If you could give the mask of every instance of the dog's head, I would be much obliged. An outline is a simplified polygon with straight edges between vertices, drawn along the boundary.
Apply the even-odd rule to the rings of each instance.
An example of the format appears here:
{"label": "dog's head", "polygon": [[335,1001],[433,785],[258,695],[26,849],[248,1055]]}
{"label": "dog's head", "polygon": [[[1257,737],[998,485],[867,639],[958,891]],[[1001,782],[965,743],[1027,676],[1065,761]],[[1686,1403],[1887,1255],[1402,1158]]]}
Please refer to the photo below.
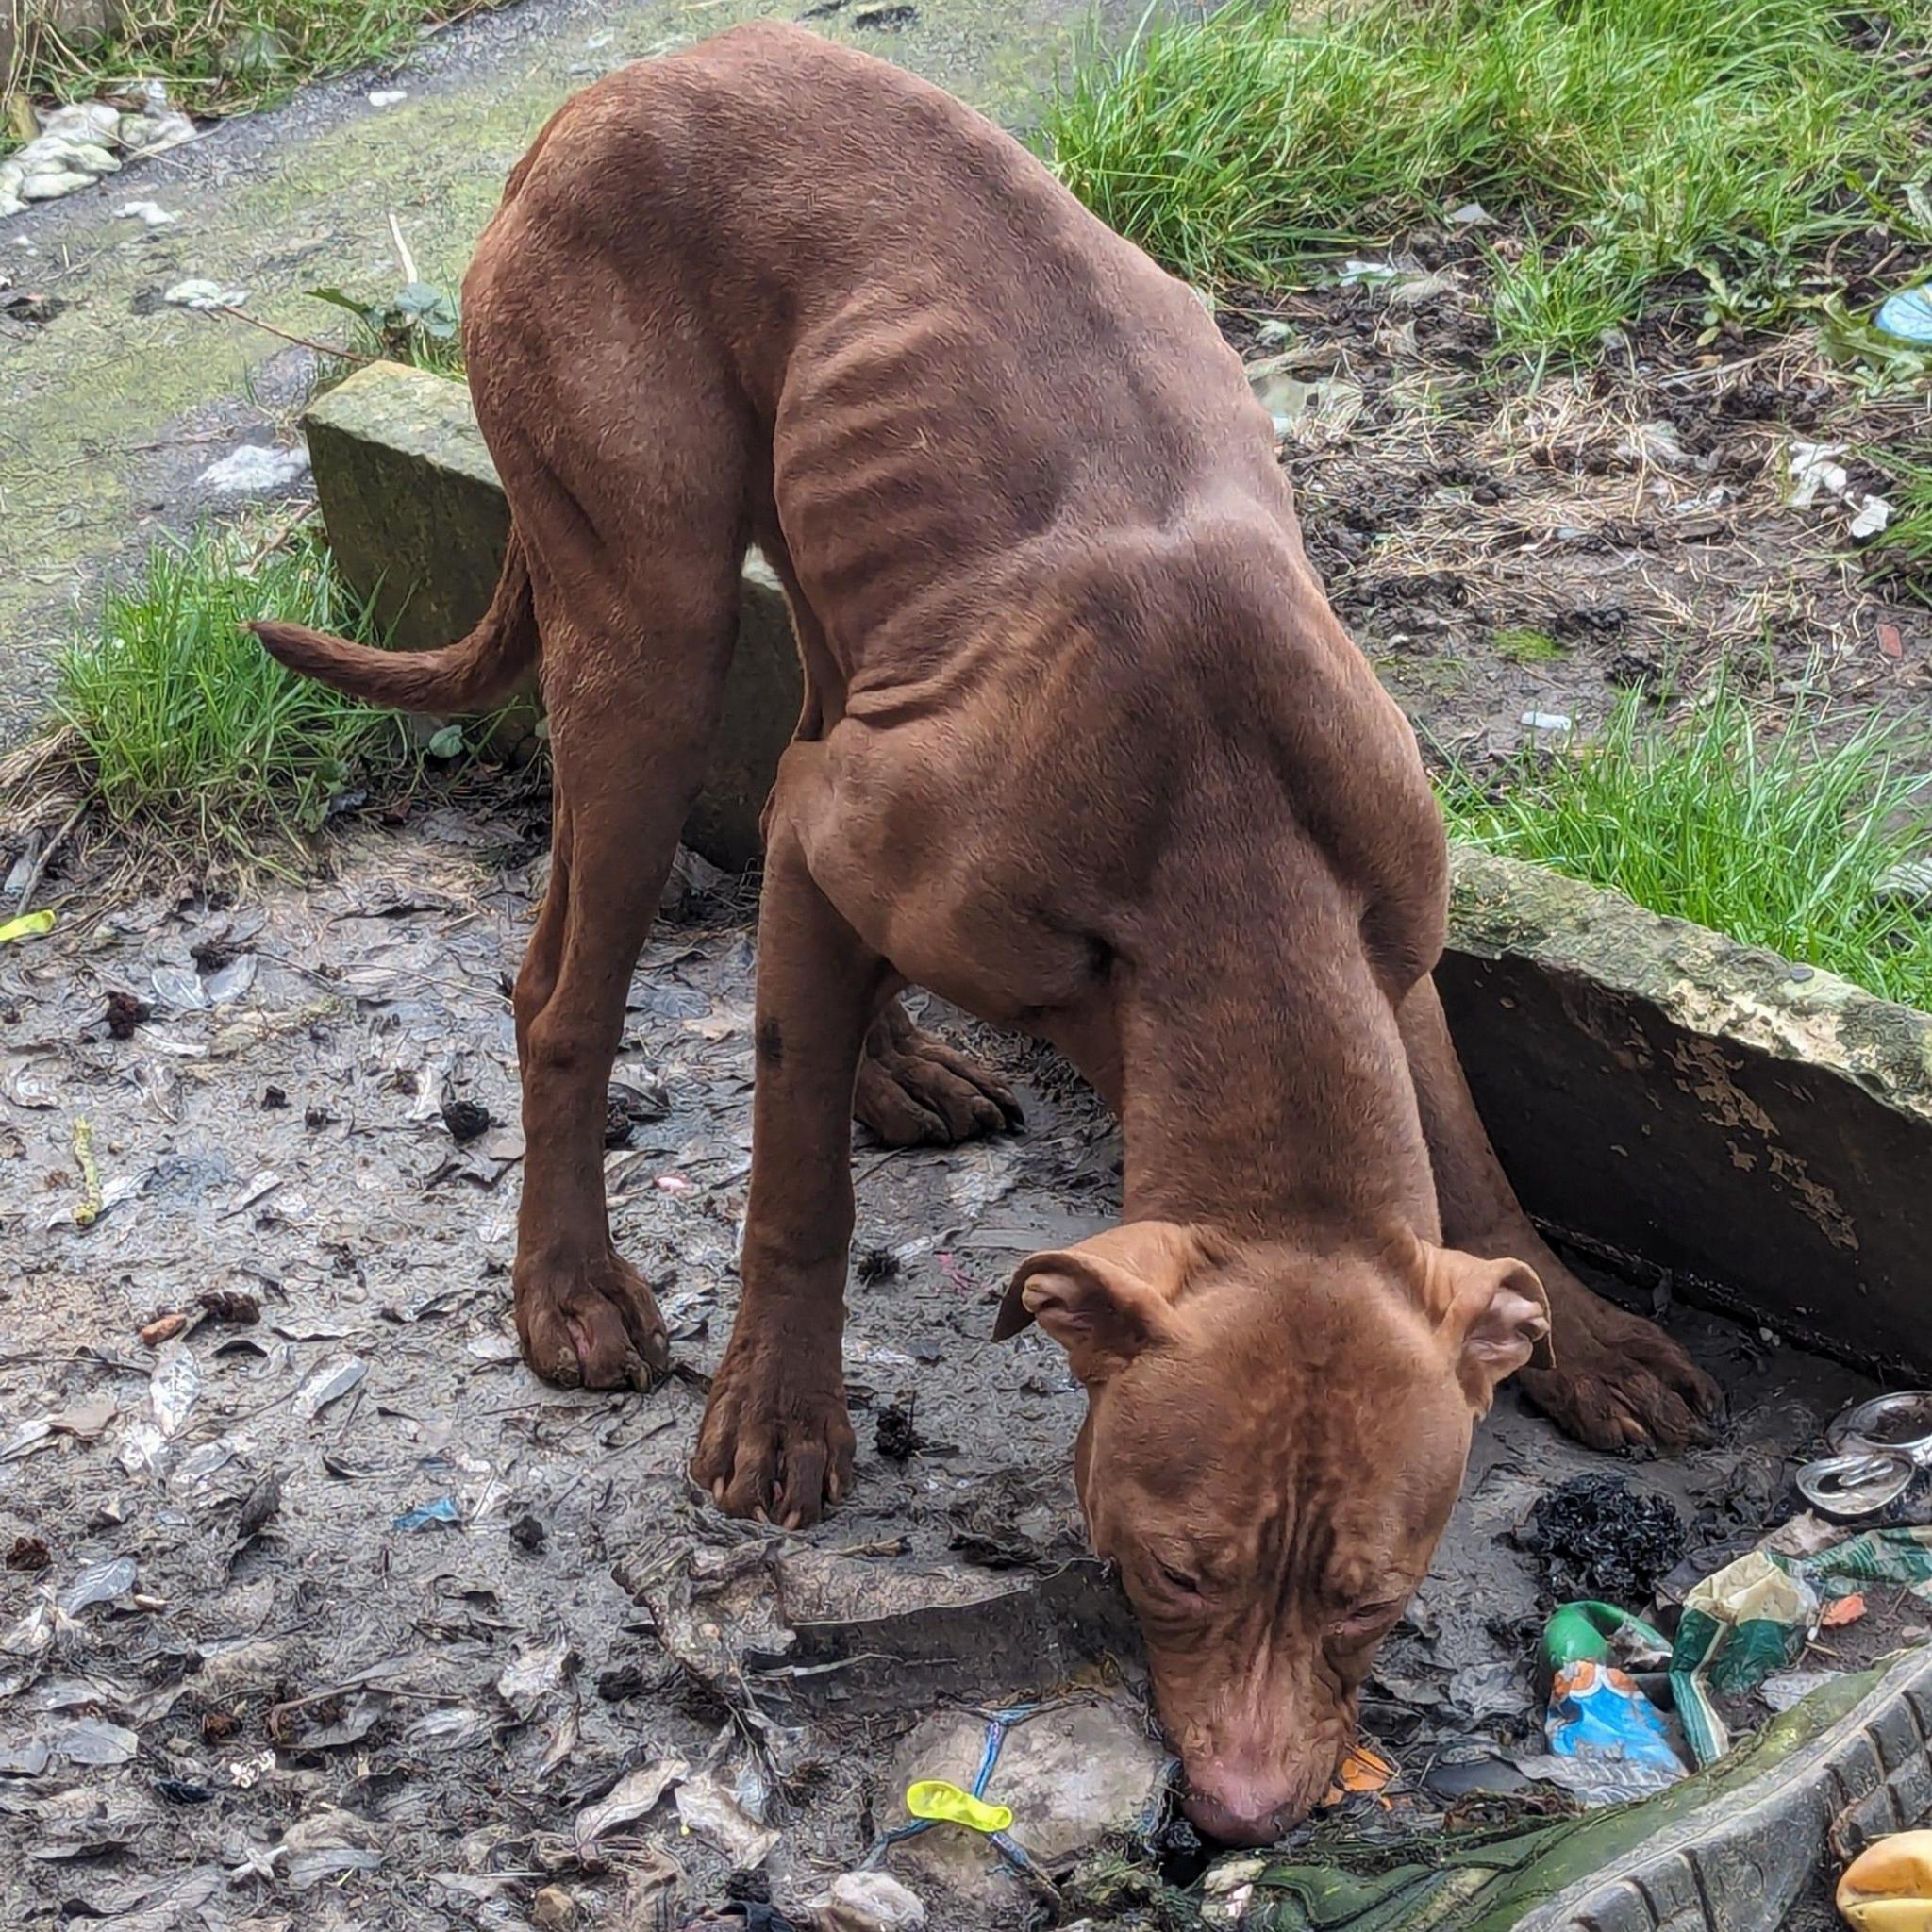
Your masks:
{"label": "dog's head", "polygon": [[1530,1360],[1548,1334],[1548,1306],[1536,1274],[1518,1261],[1487,1261],[1406,1239],[1381,1253],[1320,1257],[1277,1244],[1240,1244],[1172,1224],[1143,1221],[1118,1227],[1070,1249],[1032,1256],[1014,1275],[996,1332],[1002,1339],[1035,1320],[1065,1351],[1090,1399],[1076,1451],[1076,1480],[1096,1553],[1117,1563],[1143,1633],[1159,1715],[1188,1775],[1188,1814],[1208,1836],[1238,1844],[1271,1842],[1323,1796],[1354,1734],[1357,1695],[1377,1646],[1425,1574],[1458,1492],[1474,1427],[1502,1378]]}

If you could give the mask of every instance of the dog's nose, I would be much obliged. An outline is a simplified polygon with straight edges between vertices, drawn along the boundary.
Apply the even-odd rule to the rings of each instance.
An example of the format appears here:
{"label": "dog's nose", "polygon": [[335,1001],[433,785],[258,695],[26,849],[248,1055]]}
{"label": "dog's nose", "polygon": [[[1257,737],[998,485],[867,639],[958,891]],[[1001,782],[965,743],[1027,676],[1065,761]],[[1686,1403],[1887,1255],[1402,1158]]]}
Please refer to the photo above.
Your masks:
{"label": "dog's nose", "polygon": [[1239,1777],[1227,1776],[1208,1780],[1191,1779],[1182,1810],[1204,1837],[1230,1846],[1257,1847],[1274,1843],[1295,1820],[1291,1800],[1274,1788]]}

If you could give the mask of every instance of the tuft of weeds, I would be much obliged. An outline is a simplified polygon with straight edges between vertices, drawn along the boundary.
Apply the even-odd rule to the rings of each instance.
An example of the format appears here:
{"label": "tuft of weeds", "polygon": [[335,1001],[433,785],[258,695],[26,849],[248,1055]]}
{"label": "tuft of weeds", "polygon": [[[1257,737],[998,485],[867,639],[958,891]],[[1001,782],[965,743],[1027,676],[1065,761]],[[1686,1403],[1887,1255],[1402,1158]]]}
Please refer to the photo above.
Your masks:
{"label": "tuft of weeds", "polygon": [[55,711],[79,741],[92,791],[117,830],[196,848],[196,857],[278,867],[277,853],[294,858],[352,786],[406,779],[416,768],[406,722],[290,674],[242,627],[252,617],[275,616],[366,641],[379,641],[367,614],[340,580],[317,530],[307,528],[263,545],[237,530],[208,527],[185,541],[157,541],[135,580],[108,591],[96,633],[68,648],[59,660]]}
{"label": "tuft of weeds", "polygon": [[1899,452],[1873,452],[1873,456],[1892,480],[1889,493],[1894,516],[1884,530],[1871,541],[1864,554],[1880,575],[1920,601],[1932,607],[1932,447],[1916,457]]}
{"label": "tuft of weeds", "polygon": [[1557,640],[1543,631],[1528,627],[1514,627],[1497,630],[1491,639],[1491,647],[1497,656],[1508,661],[1524,666],[1559,661],[1568,657],[1566,647]]}
{"label": "tuft of weeds", "polygon": [[[463,362],[458,302],[448,291],[412,278],[387,300],[366,301],[331,287],[310,290],[310,297],[348,313],[356,322],[356,339],[350,353],[376,357],[456,379],[463,375]],[[325,372],[321,388],[341,379],[341,375]]]}
{"label": "tuft of weeds", "polygon": [[1048,106],[1041,131],[1053,167],[1093,211],[1184,276],[1202,284],[1278,286],[1305,273],[1309,256],[1375,242],[1473,198],[1506,225],[1493,254],[1493,321],[1500,348],[1537,361],[1591,359],[1607,330],[1630,325],[1660,287],[1694,276],[1714,321],[1772,322],[1801,301],[1800,270],[1895,206],[1891,187],[1917,181],[1932,124],[1922,55],[1932,35],[1929,0],[1890,0],[1860,25],[1836,0],[1379,0],[1310,13],[1300,0],[1269,0],[1172,22],[1146,22],[1125,50],[1083,60]]}
{"label": "tuft of weeds", "polygon": [[134,77],[163,79],[177,106],[193,114],[214,116],[258,108],[284,98],[306,81],[364,64],[394,58],[414,43],[425,27],[466,16],[502,0],[128,0],[111,35],[100,42],[70,45],[45,25],[37,27],[13,83],[25,92],[64,99],[88,97],[108,84]]}
{"label": "tuft of weeds", "polygon": [[1680,722],[1664,727],[1652,724],[1643,693],[1624,693],[1601,738],[1547,754],[1524,749],[1494,781],[1457,767],[1440,783],[1440,794],[1452,837],[1621,892],[1658,914],[1680,917],[1834,973],[1886,997],[1932,1010],[1932,918],[1884,884],[1888,872],[1925,852],[1932,800],[1925,795],[1923,739],[1908,741],[1898,723],[1869,722],[1847,740],[1824,742],[1815,716],[1801,708],[1778,728],[1762,727],[1742,697],[1720,683]]}

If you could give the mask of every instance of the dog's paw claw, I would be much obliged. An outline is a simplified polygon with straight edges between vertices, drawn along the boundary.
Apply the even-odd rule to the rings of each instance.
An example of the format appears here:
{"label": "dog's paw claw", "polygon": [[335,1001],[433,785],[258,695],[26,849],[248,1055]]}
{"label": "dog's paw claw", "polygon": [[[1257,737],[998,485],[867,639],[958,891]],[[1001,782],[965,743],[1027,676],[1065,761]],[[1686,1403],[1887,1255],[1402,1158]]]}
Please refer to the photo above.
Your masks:
{"label": "dog's paw claw", "polygon": [[691,1476],[729,1514],[782,1524],[788,1530],[809,1526],[849,1489],[856,1443],[839,1374],[802,1376],[789,1351],[774,1351],[734,1360],[729,1351],[712,1384],[691,1468]]}
{"label": "dog's paw claw", "polygon": [[525,1359],[539,1375],[559,1386],[648,1391],[671,1362],[668,1335],[653,1293],[635,1270],[613,1254],[593,1262],[575,1266],[519,1269],[514,1285],[515,1316]]}

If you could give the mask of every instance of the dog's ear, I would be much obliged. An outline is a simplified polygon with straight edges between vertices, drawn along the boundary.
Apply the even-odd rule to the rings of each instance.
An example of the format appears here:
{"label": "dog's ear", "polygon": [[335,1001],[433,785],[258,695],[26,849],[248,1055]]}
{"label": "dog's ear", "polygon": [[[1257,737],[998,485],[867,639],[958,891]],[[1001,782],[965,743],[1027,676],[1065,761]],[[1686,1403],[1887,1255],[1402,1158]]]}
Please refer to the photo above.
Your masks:
{"label": "dog's ear", "polygon": [[1497,1385],[1523,1366],[1553,1367],[1548,1298],[1539,1277],[1527,1265],[1513,1259],[1484,1260],[1455,1250],[1433,1250],[1430,1257],[1434,1303],[1441,1311],[1440,1324],[1448,1346],[1455,1351],[1457,1374],[1475,1414],[1488,1413]]}
{"label": "dog's ear", "polygon": [[1034,1321],[1065,1350],[1077,1379],[1090,1386],[1103,1382],[1141,1353],[1174,1334],[1173,1307],[1200,1252],[1189,1230],[1169,1223],[1127,1223],[1068,1249],[1037,1253],[1021,1264],[1008,1286],[994,1331],[995,1341],[1007,1340]]}

